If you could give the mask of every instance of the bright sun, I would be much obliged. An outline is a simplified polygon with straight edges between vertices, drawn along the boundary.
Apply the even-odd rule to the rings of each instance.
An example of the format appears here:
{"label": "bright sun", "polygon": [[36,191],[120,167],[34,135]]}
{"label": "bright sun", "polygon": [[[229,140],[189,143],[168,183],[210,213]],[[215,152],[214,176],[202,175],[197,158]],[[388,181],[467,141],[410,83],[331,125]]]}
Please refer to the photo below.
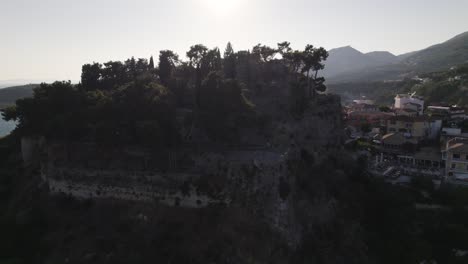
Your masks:
{"label": "bright sun", "polygon": [[217,15],[225,16],[233,12],[239,5],[242,0],[201,0],[209,9]]}

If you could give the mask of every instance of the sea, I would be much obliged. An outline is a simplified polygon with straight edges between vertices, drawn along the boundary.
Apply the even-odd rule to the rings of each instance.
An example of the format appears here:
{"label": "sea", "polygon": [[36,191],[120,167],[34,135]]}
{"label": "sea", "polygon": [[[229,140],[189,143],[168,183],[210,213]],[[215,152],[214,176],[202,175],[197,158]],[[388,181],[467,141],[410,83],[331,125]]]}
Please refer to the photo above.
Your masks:
{"label": "sea", "polygon": [[0,118],[0,137],[3,137],[11,133],[16,127],[16,122],[12,121],[6,121]]}

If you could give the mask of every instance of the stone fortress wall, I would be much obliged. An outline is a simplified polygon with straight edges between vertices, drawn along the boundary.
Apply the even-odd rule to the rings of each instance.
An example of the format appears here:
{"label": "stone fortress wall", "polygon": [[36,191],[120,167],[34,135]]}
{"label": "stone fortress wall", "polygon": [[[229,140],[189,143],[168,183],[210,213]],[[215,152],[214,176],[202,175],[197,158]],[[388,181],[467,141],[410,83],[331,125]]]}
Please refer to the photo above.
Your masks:
{"label": "stone fortress wall", "polygon": [[[165,205],[193,208],[202,208],[214,204],[219,204],[245,206],[263,218],[274,227],[290,237],[294,244],[299,238],[292,235],[301,233],[294,217],[294,209],[291,196],[281,197],[279,189],[281,184],[286,185],[294,192],[295,179],[288,170],[288,161],[299,158],[301,152],[305,151],[314,156],[315,162],[325,157],[327,152],[339,150],[342,145],[342,137],[341,106],[339,97],[332,95],[320,96],[316,104],[310,106],[299,120],[280,118],[274,120],[269,139],[265,145],[257,146],[238,146],[227,149],[198,149],[189,148],[153,152],[140,148],[124,147],[99,147],[93,144],[53,142],[39,144],[30,139],[23,141],[28,144],[23,149],[30,151],[24,155],[27,159],[41,160],[41,176],[52,194],[64,194],[80,199],[115,199],[150,202],[157,202]],[[42,151],[36,151],[36,146],[41,146]]]}

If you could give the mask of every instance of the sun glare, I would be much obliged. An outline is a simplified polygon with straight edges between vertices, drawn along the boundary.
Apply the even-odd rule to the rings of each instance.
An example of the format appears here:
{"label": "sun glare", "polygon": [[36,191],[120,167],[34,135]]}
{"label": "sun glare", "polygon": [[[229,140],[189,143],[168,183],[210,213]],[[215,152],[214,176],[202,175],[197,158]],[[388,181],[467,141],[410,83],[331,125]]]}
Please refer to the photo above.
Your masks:
{"label": "sun glare", "polygon": [[209,10],[217,15],[221,16],[225,16],[230,14],[235,11],[238,7],[242,0],[201,0],[204,4]]}

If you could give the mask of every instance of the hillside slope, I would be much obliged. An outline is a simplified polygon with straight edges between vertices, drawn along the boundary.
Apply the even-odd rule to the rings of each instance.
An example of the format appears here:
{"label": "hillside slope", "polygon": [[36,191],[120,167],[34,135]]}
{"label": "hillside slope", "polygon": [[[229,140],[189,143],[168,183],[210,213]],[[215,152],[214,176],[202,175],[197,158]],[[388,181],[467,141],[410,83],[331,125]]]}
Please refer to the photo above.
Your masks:
{"label": "hillside slope", "polygon": [[416,53],[403,60],[402,63],[418,70],[422,72],[442,70],[447,69],[453,66],[465,63],[468,63],[468,32],[465,32],[443,43],[429,47]]}
{"label": "hillside slope", "polygon": [[[400,80],[420,74],[430,72],[446,70],[454,66],[466,63],[468,62],[468,32],[465,32],[445,42],[427,48],[420,51],[412,52],[397,56],[395,61],[379,65],[373,64],[363,68],[351,68],[347,71],[343,71],[337,74],[326,75],[328,83],[332,83],[373,81],[390,80]],[[339,65],[348,63],[352,65],[352,61],[342,56],[339,60],[342,60]],[[335,58],[325,66],[335,68],[334,61],[339,58]]]}
{"label": "hillside slope", "polygon": [[344,100],[349,100],[357,98],[361,96],[365,96],[374,100],[380,104],[392,104],[395,94],[400,93],[405,93],[416,92],[417,95],[423,96],[428,104],[439,104],[452,105],[456,104],[463,107],[468,106],[468,64],[464,64],[449,70],[427,73],[418,76],[424,80],[405,79],[401,81],[391,82],[382,81],[370,82],[360,82],[340,83],[328,85],[330,92],[336,93],[342,96]]}
{"label": "hillside slope", "polygon": [[10,87],[6,88],[0,89],[0,108],[2,108],[14,104],[16,100],[27,97],[32,97],[33,93],[33,89],[39,85],[36,84],[29,84],[27,85]]}
{"label": "hillside slope", "polygon": [[421,75],[426,81],[420,84],[413,86],[412,90],[425,98],[427,102],[437,104],[458,105],[463,107],[468,106],[468,63],[451,70],[431,73]]}

